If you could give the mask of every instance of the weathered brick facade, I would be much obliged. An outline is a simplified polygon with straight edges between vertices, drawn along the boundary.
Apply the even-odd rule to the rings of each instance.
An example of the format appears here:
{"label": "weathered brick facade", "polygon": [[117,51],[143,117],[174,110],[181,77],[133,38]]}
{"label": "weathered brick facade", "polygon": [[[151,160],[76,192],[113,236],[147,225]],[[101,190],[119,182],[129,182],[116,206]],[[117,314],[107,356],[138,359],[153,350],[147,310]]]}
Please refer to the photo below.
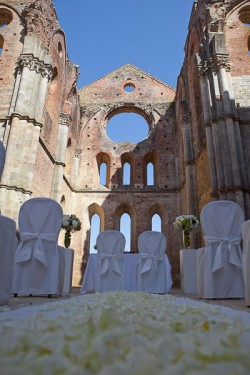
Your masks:
{"label": "weathered brick facade", "polygon": [[[80,90],[76,88],[78,69],[68,60],[64,34],[59,25],[52,0],[2,0],[0,6],[0,119],[0,137],[6,148],[6,161],[0,185],[0,205],[3,214],[17,219],[20,205],[30,197],[43,196],[51,197],[62,204],[65,213],[75,213],[82,221],[82,230],[72,235],[72,246],[75,250],[74,273],[74,285],[81,283],[82,275],[89,251],[90,223],[94,214],[100,215],[101,229],[119,229],[122,213],[129,213],[132,222],[131,250],[137,252],[137,238],[140,233],[151,228],[151,217],[157,213],[161,218],[162,230],[168,237],[168,254],[172,265],[175,285],[179,282],[179,250],[181,246],[181,236],[173,228],[172,223],[177,215],[184,213],[199,214],[204,204],[214,199],[230,199],[239,203],[245,211],[246,218],[250,218],[249,190],[250,186],[250,53],[250,0],[199,0],[194,2],[185,48],[185,58],[178,80],[176,90],[130,64],[124,66]],[[146,139],[136,144],[126,143],[118,144],[110,140],[106,133],[106,125],[113,116],[126,112],[132,112],[143,116],[148,123],[149,133]],[[131,170],[130,186],[123,185],[123,165],[129,162]],[[154,164],[154,186],[147,186],[147,163]],[[108,169],[105,187],[99,183],[100,166],[104,163]],[[192,244],[195,248],[201,244],[199,234],[192,237]],[[125,90],[127,85],[134,87],[132,93]]]}

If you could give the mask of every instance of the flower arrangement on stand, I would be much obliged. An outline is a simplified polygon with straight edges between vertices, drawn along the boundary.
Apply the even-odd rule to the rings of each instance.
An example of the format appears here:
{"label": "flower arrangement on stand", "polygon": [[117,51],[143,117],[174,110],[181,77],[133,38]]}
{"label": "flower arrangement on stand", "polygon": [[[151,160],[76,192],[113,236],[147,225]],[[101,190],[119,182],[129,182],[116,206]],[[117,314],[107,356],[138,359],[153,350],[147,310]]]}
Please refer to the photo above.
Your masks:
{"label": "flower arrangement on stand", "polygon": [[69,248],[71,241],[71,233],[73,233],[75,231],[79,231],[81,228],[81,222],[79,218],[72,214],[73,215],[63,215],[62,228],[63,230],[64,228],[65,232],[64,244],[66,248]]}
{"label": "flower arrangement on stand", "polygon": [[200,223],[196,216],[192,215],[182,215],[177,217],[176,217],[175,221],[173,224],[176,229],[181,229],[183,232],[183,241],[184,245],[186,248],[190,248],[191,241],[190,238],[190,232],[196,230],[200,228]]}

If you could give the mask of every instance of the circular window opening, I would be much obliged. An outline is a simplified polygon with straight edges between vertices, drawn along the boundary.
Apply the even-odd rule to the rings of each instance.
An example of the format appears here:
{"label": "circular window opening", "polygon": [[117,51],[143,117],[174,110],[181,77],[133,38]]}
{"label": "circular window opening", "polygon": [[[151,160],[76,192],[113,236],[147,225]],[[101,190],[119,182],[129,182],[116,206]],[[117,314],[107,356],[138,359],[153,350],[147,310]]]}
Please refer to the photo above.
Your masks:
{"label": "circular window opening", "polygon": [[126,83],[123,88],[124,90],[125,91],[129,93],[134,91],[135,89],[135,85],[131,83]]}
{"label": "circular window opening", "polygon": [[109,138],[113,141],[117,143],[137,143],[143,140],[147,137],[149,130],[148,124],[146,120],[140,115],[133,113],[123,113],[116,115],[109,120],[106,127],[106,132]]}
{"label": "circular window opening", "polygon": [[250,26],[250,6],[244,8],[239,11],[239,18],[241,22],[247,26]]}
{"label": "circular window opening", "polygon": [[12,21],[13,17],[13,16],[12,12],[7,9],[3,8],[0,8],[0,28],[4,28],[5,27]]}

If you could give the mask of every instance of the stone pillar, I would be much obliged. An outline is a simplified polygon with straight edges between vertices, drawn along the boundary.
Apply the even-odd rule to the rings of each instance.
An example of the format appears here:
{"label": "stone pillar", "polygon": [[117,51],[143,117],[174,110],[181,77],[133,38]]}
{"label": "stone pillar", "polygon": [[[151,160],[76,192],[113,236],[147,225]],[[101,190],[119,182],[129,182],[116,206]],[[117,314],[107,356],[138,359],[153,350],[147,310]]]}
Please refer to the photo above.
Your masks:
{"label": "stone pillar", "polygon": [[196,182],[195,167],[193,158],[192,137],[190,126],[191,119],[185,102],[180,103],[182,116],[182,130],[183,138],[184,154],[185,168],[186,180],[187,202],[187,206],[189,213],[197,215],[197,201],[196,186]]}
{"label": "stone pillar", "polygon": [[219,77],[221,90],[221,94],[223,103],[224,113],[226,127],[227,137],[229,148],[231,165],[233,178],[233,188],[235,192],[235,198],[237,203],[244,209],[244,200],[242,188],[243,188],[242,184],[241,169],[239,159],[239,151],[237,145],[237,136],[235,128],[234,118],[235,112],[233,106],[234,106],[234,102],[231,91],[228,78],[230,67],[227,56],[216,56],[215,62],[218,67],[219,73]]}
{"label": "stone pillar", "polygon": [[57,142],[56,158],[56,162],[54,168],[53,174],[51,194],[51,198],[59,202],[62,194],[62,187],[63,177],[65,165],[66,154],[68,135],[69,126],[71,121],[71,116],[67,114],[61,113],[59,121],[59,126]]}
{"label": "stone pillar", "polygon": [[[22,54],[18,61],[18,67],[17,80],[20,81],[19,88],[15,85],[13,101],[11,107],[14,111],[10,114],[8,140],[5,132],[5,141],[7,145],[6,154],[6,159],[0,187],[0,205],[3,213],[15,219],[17,218],[19,210],[21,204],[32,195],[33,171],[36,159],[37,150],[39,141],[40,129],[42,125],[42,116],[49,79],[52,77],[52,68],[50,64],[46,64],[32,54]],[[16,98],[16,102],[14,104],[14,98]]]}
{"label": "stone pillar", "polygon": [[[204,124],[206,131],[206,135],[208,155],[210,171],[211,183],[211,197],[218,197],[218,184],[216,151],[219,149],[214,147],[213,131],[212,131],[215,126],[212,127],[211,101],[210,92],[209,82],[206,76],[207,74],[207,66],[206,64],[203,66],[199,64],[198,68],[200,75],[200,82],[203,108]],[[218,167],[220,168],[220,164]]]}

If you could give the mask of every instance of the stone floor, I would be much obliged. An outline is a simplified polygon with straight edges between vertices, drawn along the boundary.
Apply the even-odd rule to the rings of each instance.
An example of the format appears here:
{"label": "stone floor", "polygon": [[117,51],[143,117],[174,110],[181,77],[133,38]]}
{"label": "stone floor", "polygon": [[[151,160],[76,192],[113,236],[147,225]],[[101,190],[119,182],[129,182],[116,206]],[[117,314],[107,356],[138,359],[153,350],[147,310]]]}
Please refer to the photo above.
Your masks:
{"label": "stone floor", "polygon": [[[35,297],[28,297],[24,296],[12,297],[9,302],[9,308],[14,309],[24,306],[29,306],[42,304],[50,302],[55,302],[60,300],[67,299],[71,298],[80,294],[80,287],[73,287],[71,293],[68,295],[56,298],[57,297],[53,297],[49,298],[47,296],[41,297],[43,296]],[[185,295],[181,290],[177,289],[173,289],[170,294],[177,297],[187,297],[194,300],[197,300],[211,304],[227,307],[237,310],[245,311],[250,313],[250,307],[247,307],[244,299],[234,299],[212,300],[202,300],[198,299],[195,295]]]}

